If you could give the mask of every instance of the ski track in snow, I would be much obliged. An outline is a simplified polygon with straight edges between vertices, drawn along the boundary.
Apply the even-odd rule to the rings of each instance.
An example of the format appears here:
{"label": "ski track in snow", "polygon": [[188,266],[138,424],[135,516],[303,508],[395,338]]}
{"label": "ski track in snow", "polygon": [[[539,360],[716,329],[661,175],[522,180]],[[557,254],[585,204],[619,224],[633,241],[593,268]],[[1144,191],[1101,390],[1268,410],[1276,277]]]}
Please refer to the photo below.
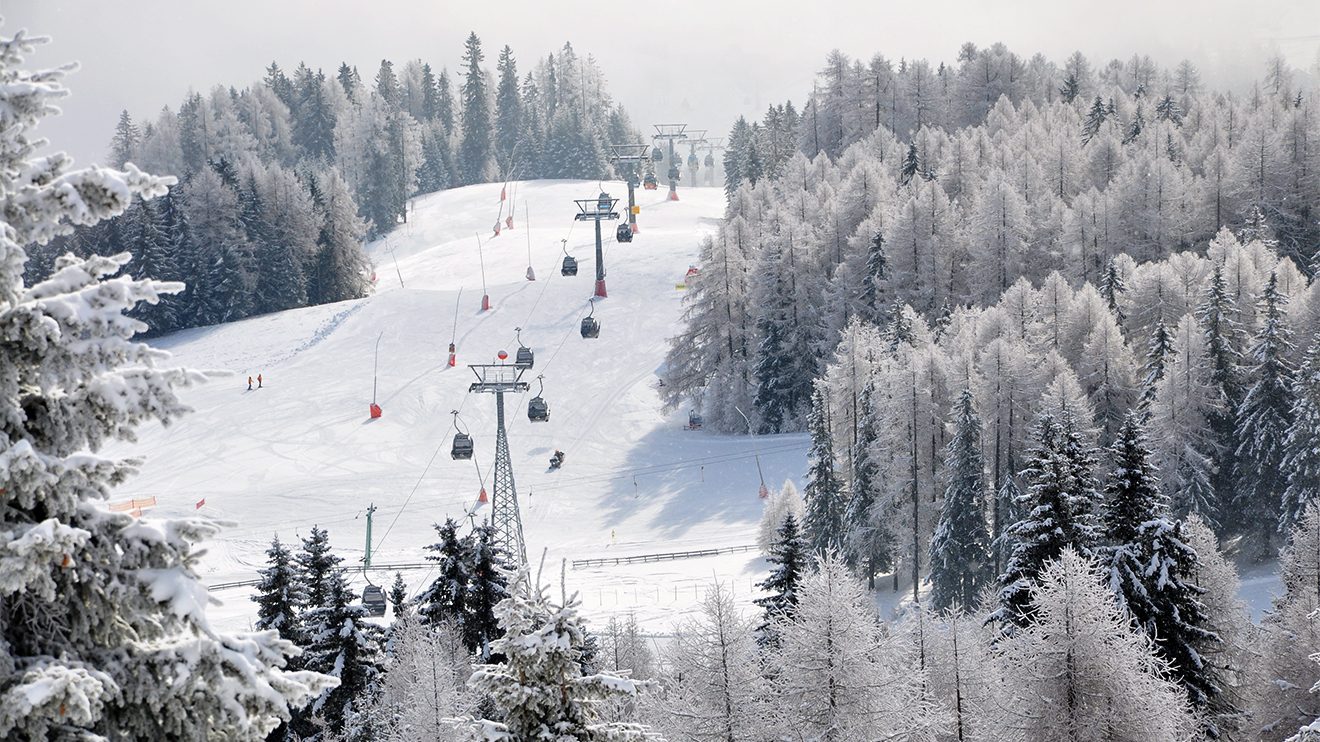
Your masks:
{"label": "ski track in snow", "polygon": [[[680,202],[666,202],[664,191],[638,192],[641,231],[632,243],[614,243],[612,222],[603,229],[609,298],[595,302],[602,335],[586,341],[577,332],[594,286],[594,228],[572,221],[573,200],[598,194],[596,181],[537,181],[518,184],[516,228],[490,240],[490,225],[499,209],[500,184],[479,185],[418,197],[408,223],[368,247],[378,278],[375,294],[362,300],[283,312],[171,335],[155,341],[185,366],[236,372],[183,393],[196,412],[168,428],[146,427],[137,445],[115,445],[109,454],[145,456],[142,472],[118,497],[157,496],[156,515],[204,515],[232,523],[208,549],[198,568],[206,584],[251,579],[262,565],[272,534],[293,545],[314,523],[326,528],[346,567],[358,565],[363,552],[366,506],[375,503],[374,561],[421,561],[437,520],[463,518],[490,477],[494,444],[494,399],[466,393],[473,376],[466,363],[493,361],[496,350],[516,351],[515,326],[537,354],[527,393],[506,396],[506,418],[529,559],[547,582],[557,582],[560,561],[755,544],[760,508],[755,452],[771,488],[806,472],[806,435],[742,437],[683,431],[687,410],[663,413],[655,384],[670,338],[680,327],[682,293],[673,287],[696,260],[701,237],[715,231],[725,203],[722,188],[680,188]],[[598,626],[614,615],[635,614],[647,634],[668,634],[675,621],[697,613],[703,593],[716,579],[726,584],[747,611],[768,566],[759,554],[747,552],[671,562],[567,568],[567,586],[581,595],[586,613]],[[213,592],[212,622],[220,628],[247,628],[256,612],[248,590]],[[448,457],[454,408],[475,438],[477,466]],[[1257,617],[1277,584],[1276,575],[1245,575],[1243,593]],[[543,373],[551,421],[531,425],[524,413]],[[875,598],[886,613],[910,599],[910,585],[892,593],[885,578]],[[376,396],[385,416],[371,421],[373,351],[380,336],[380,360]],[[559,275],[563,238],[580,265],[576,278]],[[568,454],[562,470],[549,472],[545,460],[557,446]],[[403,573],[415,595],[432,575],[423,570]],[[264,374],[265,388],[246,392],[245,375]],[[481,312],[483,263],[492,311]],[[529,235],[537,281],[526,281]],[[456,341],[459,366],[447,367],[447,345]],[[388,584],[393,575],[372,571],[373,582]],[[604,185],[614,196],[627,195],[618,182]]]}

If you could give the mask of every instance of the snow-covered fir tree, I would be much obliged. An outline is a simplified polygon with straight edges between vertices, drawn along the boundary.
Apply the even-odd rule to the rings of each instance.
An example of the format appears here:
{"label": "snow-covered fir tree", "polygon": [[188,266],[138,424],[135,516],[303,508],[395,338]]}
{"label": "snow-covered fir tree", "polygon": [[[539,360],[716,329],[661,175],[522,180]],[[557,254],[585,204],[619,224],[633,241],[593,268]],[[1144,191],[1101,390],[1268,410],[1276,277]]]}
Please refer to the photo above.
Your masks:
{"label": "snow-covered fir tree", "polygon": [[339,681],[336,686],[323,692],[299,714],[291,726],[302,739],[315,740],[342,733],[353,736],[355,727],[362,727],[368,721],[361,713],[369,704],[369,691],[374,689],[380,669],[383,634],[382,628],[366,620],[368,612],[360,603],[353,603],[354,597],[342,569],[334,568],[326,579],[327,594],[324,606],[309,609],[302,617],[307,644],[302,663],[307,668],[334,677]]}
{"label": "snow-covered fir tree", "polygon": [[[1199,712],[1217,705],[1221,689],[1214,668],[1206,664],[1203,655],[1216,650],[1221,640],[1209,625],[1201,596],[1205,590],[1192,581],[1197,570],[1198,556],[1182,535],[1182,522],[1169,520],[1166,501],[1157,484],[1139,412],[1130,412],[1110,453],[1113,467],[1106,487],[1103,562],[1108,570],[1108,583],[1119,603],[1131,616],[1134,624],[1149,635],[1158,654],[1168,663],[1169,677],[1184,688],[1193,707]],[[1219,737],[1220,731],[1213,723],[1205,731],[1212,737]]]}
{"label": "snow-covered fir tree", "polygon": [[1250,351],[1250,361],[1245,380],[1247,389],[1238,408],[1236,436],[1239,442],[1236,454],[1239,466],[1236,511],[1242,531],[1252,536],[1254,556],[1262,559],[1271,556],[1288,474],[1283,466],[1293,403],[1291,387],[1295,373],[1290,357],[1293,350],[1290,329],[1285,321],[1285,308],[1289,298],[1279,290],[1277,273],[1272,272],[1257,301],[1261,322]]}
{"label": "snow-covered fir tree", "polygon": [[[427,547],[429,560],[437,563],[438,576],[417,598],[419,615],[426,621],[438,624],[447,621],[455,622],[461,627],[465,627],[472,579],[471,537],[459,537],[458,524],[451,518],[435,526],[439,538],[438,542]],[[465,641],[468,637],[467,630],[463,628]]]}
{"label": "snow-covered fir tree", "polygon": [[302,539],[302,549],[296,556],[297,569],[301,587],[301,607],[308,610],[321,608],[327,606],[334,576],[343,559],[332,553],[327,530],[314,525],[308,536]]}
{"label": "snow-covered fir tree", "polygon": [[824,389],[818,387],[813,394],[809,426],[812,438],[810,455],[811,461],[805,493],[804,538],[811,549],[818,553],[841,550],[845,533],[845,516],[848,504],[845,495],[845,486],[836,468],[836,464],[828,398]]}
{"label": "snow-covered fir tree", "polygon": [[553,603],[544,587],[533,587],[525,569],[512,580],[509,596],[500,602],[496,611],[503,637],[492,642],[492,652],[505,657],[505,663],[476,665],[469,680],[470,690],[488,697],[498,720],[485,718],[467,720],[476,739],[491,740],[551,738],[564,741],[577,740],[583,742],[646,739],[650,731],[641,724],[600,720],[598,713],[599,702],[615,698],[636,696],[641,685],[624,675],[605,672],[584,675],[582,663],[587,631],[578,611],[579,601],[576,594],[565,595],[559,603]]}
{"label": "snow-covered fir tree", "polygon": [[260,572],[261,578],[256,588],[258,594],[252,598],[258,605],[257,620],[254,625],[259,630],[276,630],[282,639],[298,644],[302,638],[298,610],[305,602],[303,587],[292,553],[275,537],[267,550],[268,566]]}
{"label": "snow-covered fir tree", "polygon": [[483,525],[476,529],[471,540],[470,567],[470,582],[467,588],[466,615],[462,623],[465,640],[482,661],[490,661],[490,643],[499,636],[499,628],[494,609],[507,595],[507,580],[504,556],[495,544],[496,531],[492,525]]}
{"label": "snow-covered fir tree", "polygon": [[1320,501],[1320,335],[1305,354],[1292,386],[1293,398],[1289,427],[1284,440],[1284,453],[1282,465],[1287,477],[1287,487],[1284,492],[1279,526],[1282,533],[1289,532],[1312,502]]}
{"label": "snow-covered fir tree", "polygon": [[0,489],[7,493],[0,507],[0,557],[5,565],[0,586],[0,647],[0,736],[9,739],[95,738],[262,739],[299,704],[334,682],[317,674],[280,669],[297,650],[274,631],[228,634],[213,630],[206,616],[205,588],[197,581],[195,544],[216,537],[217,527],[200,519],[142,520],[107,510],[103,502],[136,470],[136,462],[91,455],[113,441],[133,439],[135,429],[151,420],[168,424],[187,411],[175,389],[201,379],[197,373],[162,366],[168,357],[131,338],[146,326],[124,315],[141,302],[154,302],[182,286],[116,274],[132,260],[129,255],[58,258],[51,277],[29,286],[24,281],[25,244],[46,243],[77,225],[91,225],[124,212],[134,197],[159,197],[173,181],[148,175],[127,164],[123,170],[76,169],[62,152],[35,158],[33,130],[67,92],[61,80],[68,68],[30,71],[22,63],[42,40],[21,33],[0,39],[0,260],[0,368]]}
{"label": "snow-covered fir tree", "polygon": [[396,571],[395,577],[388,592],[389,601],[393,608],[396,620],[403,616],[408,610],[410,603],[408,592],[408,587],[402,576],[401,572]]}
{"label": "snow-covered fir tree", "polygon": [[1034,433],[1034,448],[1028,453],[1022,474],[1027,490],[1020,494],[1017,503],[1021,518],[1007,530],[1015,545],[1004,572],[999,578],[999,608],[989,617],[1009,631],[1011,625],[1026,626],[1034,621],[1035,604],[1032,597],[1033,586],[1049,561],[1058,558],[1068,547],[1089,558],[1099,538],[1095,509],[1099,499],[1093,472],[1094,456],[1071,414],[1058,419],[1046,413],[1037,421]]}
{"label": "snow-covered fir tree", "polygon": [[799,586],[810,564],[810,552],[799,530],[797,519],[791,512],[786,517],[779,529],[776,542],[767,555],[767,561],[774,565],[769,576],[757,586],[769,594],[754,601],[764,610],[764,619],[758,629],[760,642],[773,645],[778,640],[773,633],[773,623],[777,616],[792,614],[797,604]]}
{"label": "snow-covered fir tree", "polygon": [[484,56],[480,40],[473,31],[465,40],[463,60],[465,66],[461,88],[461,107],[462,135],[457,152],[457,163],[462,182],[467,184],[485,182],[493,178],[495,165],[492,153],[492,132],[485,70],[481,66]]}
{"label": "snow-covered fir tree", "polygon": [[1193,512],[1210,524],[1218,523],[1218,501],[1215,495],[1216,456],[1220,449],[1211,421],[1222,412],[1223,399],[1216,388],[1205,338],[1194,316],[1188,312],[1180,321],[1174,335],[1175,352],[1168,362],[1164,377],[1157,383],[1149,411],[1149,424],[1154,460],[1162,489],[1169,499],[1174,516],[1182,518]]}
{"label": "snow-covered fir tree", "polygon": [[986,485],[981,447],[981,421],[975,410],[971,390],[964,390],[957,403],[954,434],[948,445],[945,465],[949,476],[940,518],[931,541],[930,582],[932,607],[938,611],[952,609],[965,611],[974,610],[980,598],[980,593],[994,579],[985,514]]}

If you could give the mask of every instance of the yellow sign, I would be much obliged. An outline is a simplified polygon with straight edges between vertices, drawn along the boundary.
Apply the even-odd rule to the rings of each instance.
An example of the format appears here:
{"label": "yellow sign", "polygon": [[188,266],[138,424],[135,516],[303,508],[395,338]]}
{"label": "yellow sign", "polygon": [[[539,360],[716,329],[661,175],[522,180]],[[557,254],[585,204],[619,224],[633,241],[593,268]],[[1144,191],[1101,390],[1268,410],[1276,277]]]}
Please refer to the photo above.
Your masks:
{"label": "yellow sign", "polygon": [[631,213],[635,215],[640,213],[641,210],[639,205],[635,205],[631,207]]}

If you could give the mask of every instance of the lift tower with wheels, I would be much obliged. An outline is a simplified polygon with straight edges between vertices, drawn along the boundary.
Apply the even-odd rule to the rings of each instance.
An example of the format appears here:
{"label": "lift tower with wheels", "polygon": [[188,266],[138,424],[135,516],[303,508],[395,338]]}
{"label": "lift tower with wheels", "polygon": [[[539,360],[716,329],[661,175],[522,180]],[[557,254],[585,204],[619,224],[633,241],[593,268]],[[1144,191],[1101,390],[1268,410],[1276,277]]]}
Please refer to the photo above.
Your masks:
{"label": "lift tower with wheels", "polygon": [[616,164],[616,169],[626,182],[628,190],[628,220],[629,228],[634,235],[640,231],[637,222],[637,211],[635,199],[635,187],[640,184],[643,163],[649,160],[649,145],[643,144],[610,144],[611,151],[610,161]]}
{"label": "lift tower with wheels", "polygon": [[515,567],[527,565],[527,557],[505,425],[504,396],[506,392],[521,392],[529,390],[529,384],[520,380],[526,368],[503,362],[508,354],[502,351],[498,354],[502,362],[493,364],[469,364],[478,380],[470,385],[469,392],[495,394],[497,419],[496,448],[491,497],[491,523],[495,531],[495,543]]}
{"label": "lift tower with wheels", "polygon": [[687,124],[654,124],[657,133],[652,138],[657,141],[662,140],[667,141],[669,169],[667,175],[669,186],[669,193],[668,200],[678,201],[676,186],[679,179],[679,171],[675,159],[674,141],[687,139],[685,132]]}
{"label": "lift tower with wheels", "polygon": [[607,194],[602,193],[599,198],[574,200],[580,211],[575,216],[576,221],[595,221],[596,255],[596,276],[595,297],[607,298],[603,257],[603,248],[600,222],[604,220],[616,220],[620,216],[613,210],[619,199],[610,198]]}

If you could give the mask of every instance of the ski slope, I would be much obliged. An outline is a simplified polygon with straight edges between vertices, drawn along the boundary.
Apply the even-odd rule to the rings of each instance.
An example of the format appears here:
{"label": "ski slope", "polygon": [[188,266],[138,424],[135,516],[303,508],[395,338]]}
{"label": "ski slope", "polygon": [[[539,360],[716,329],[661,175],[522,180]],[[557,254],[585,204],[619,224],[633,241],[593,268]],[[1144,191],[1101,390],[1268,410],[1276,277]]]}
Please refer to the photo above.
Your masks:
{"label": "ski slope", "polygon": [[[647,632],[666,633],[716,578],[728,582],[739,602],[748,605],[766,566],[756,550],[689,560],[573,569],[570,560],[753,545],[760,512],[758,461],[770,487],[805,471],[806,436],[731,437],[684,430],[686,410],[665,414],[657,393],[657,372],[680,319],[682,292],[674,288],[696,258],[701,237],[714,232],[725,203],[720,188],[680,188],[680,202],[664,201],[665,191],[638,191],[640,232],[631,244],[614,243],[614,223],[604,222],[608,298],[597,302],[600,338],[585,341],[578,330],[594,288],[594,225],[573,221],[574,199],[595,198],[601,187],[595,182],[536,181],[508,185],[516,207],[514,228],[491,240],[491,227],[500,213],[500,184],[472,186],[416,198],[408,223],[368,247],[379,280],[372,296],[361,300],[285,312],[170,335],[156,342],[186,366],[234,373],[184,393],[196,412],[170,427],[143,429],[138,444],[118,446],[110,453],[146,457],[141,473],[117,494],[122,498],[157,498],[149,516],[207,515],[232,524],[207,549],[198,569],[207,585],[254,578],[273,535],[293,545],[314,523],[326,528],[345,565],[358,565],[364,551],[367,506],[374,504],[373,562],[422,562],[436,522],[471,512],[494,460],[494,397],[466,392],[475,375],[463,364],[493,362],[498,350],[516,351],[515,326],[537,355],[530,394],[506,397],[509,440],[529,555],[535,566],[545,556],[543,581],[558,585],[562,560],[568,560],[566,587],[581,592],[587,614],[598,624],[615,614],[635,613]],[[214,591],[213,619],[221,627],[245,628],[256,614],[249,587]],[[477,441],[475,461],[453,461],[449,454],[455,408]],[[538,390],[537,376],[542,374],[550,421],[531,424],[525,404]],[[580,264],[576,278],[558,274],[563,239]],[[376,396],[384,416],[372,421],[373,353],[380,342]],[[434,574],[419,570],[403,573],[415,594]],[[567,452],[563,469],[547,471],[547,459],[556,447]],[[457,345],[459,367],[446,366],[451,334]],[[245,378],[261,373],[265,387],[247,392]],[[617,181],[603,187],[626,200],[626,188]],[[483,276],[493,309],[481,312]],[[372,581],[388,584],[393,574],[372,572]],[[529,244],[536,281],[527,281]]]}

